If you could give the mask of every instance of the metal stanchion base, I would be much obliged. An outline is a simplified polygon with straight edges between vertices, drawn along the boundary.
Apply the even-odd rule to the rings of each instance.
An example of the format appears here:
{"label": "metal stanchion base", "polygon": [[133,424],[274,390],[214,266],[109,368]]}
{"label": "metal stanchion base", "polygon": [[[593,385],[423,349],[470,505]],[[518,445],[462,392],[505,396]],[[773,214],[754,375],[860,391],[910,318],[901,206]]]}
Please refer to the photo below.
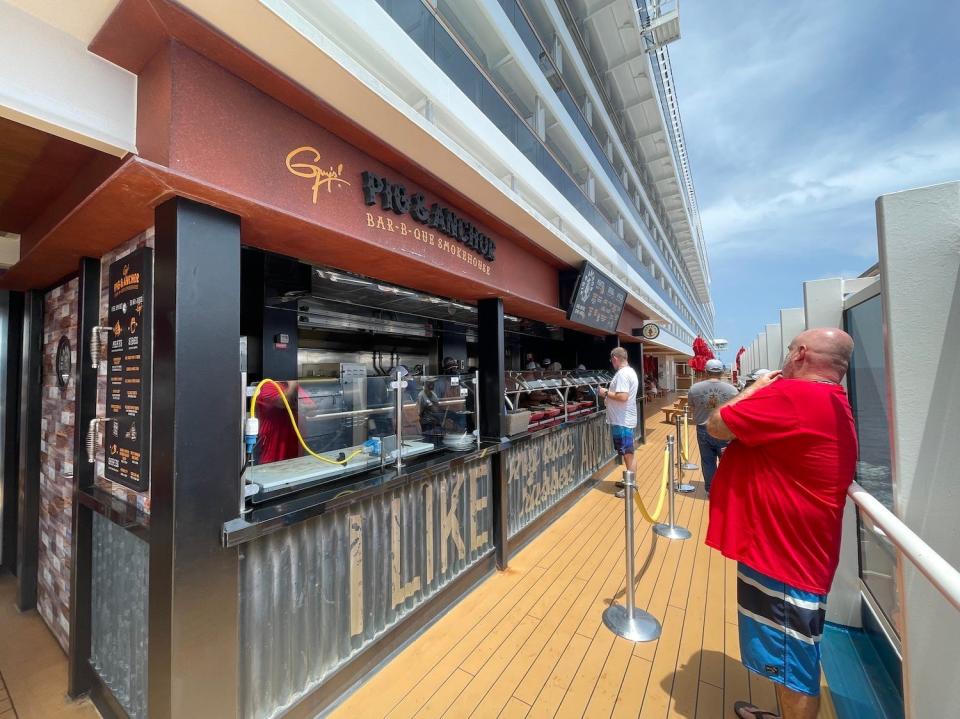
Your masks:
{"label": "metal stanchion base", "polygon": [[695,471],[699,469],[699,466],[696,464],[688,462],[681,464],[681,469],[685,471]]}
{"label": "metal stanchion base", "polygon": [[688,484],[675,484],[675,491],[681,493],[689,493],[695,491],[695,486]]}
{"label": "metal stanchion base", "polygon": [[661,634],[661,626],[657,619],[645,611],[635,608],[632,620],[629,618],[625,607],[617,604],[612,604],[604,611],[602,616],[605,626],[619,636],[634,642],[644,642],[658,639]]}
{"label": "metal stanchion base", "polygon": [[672,526],[668,524],[657,524],[652,528],[655,534],[674,540],[685,540],[691,538],[692,534],[688,529],[678,526]]}

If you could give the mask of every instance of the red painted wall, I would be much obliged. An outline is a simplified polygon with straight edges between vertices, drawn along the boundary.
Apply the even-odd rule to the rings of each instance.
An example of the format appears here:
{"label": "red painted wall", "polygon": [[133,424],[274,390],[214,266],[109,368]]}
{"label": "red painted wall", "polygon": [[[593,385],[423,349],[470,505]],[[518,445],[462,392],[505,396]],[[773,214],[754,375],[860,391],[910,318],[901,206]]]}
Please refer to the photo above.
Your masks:
{"label": "red painted wall", "polygon": [[[450,207],[435,194],[187,48],[174,42],[154,56],[140,77],[140,115],[166,119],[170,122],[140,121],[138,143],[145,158],[248,199],[283,215],[262,222],[254,215],[244,227],[244,240],[287,255],[437,292],[437,285],[457,290],[454,296],[466,299],[509,294],[526,301],[555,308],[558,301],[557,266],[530,252],[464,213],[456,212],[496,242],[496,259],[489,263],[464,245],[411,219],[363,203],[360,174],[365,170],[403,184],[409,195],[423,191],[428,206],[434,202]],[[314,202],[313,179],[296,175],[287,165],[288,153],[298,148],[307,148],[290,161],[313,165],[337,176],[317,189]],[[314,225],[308,234],[299,221]],[[289,233],[283,229],[284,218],[289,221]]]}

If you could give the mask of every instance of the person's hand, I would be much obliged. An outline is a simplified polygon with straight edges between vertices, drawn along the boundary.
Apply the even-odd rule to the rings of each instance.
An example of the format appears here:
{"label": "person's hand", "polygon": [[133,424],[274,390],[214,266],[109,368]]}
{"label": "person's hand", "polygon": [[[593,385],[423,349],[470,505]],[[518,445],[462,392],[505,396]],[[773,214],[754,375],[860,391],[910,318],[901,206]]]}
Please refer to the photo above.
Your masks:
{"label": "person's hand", "polygon": [[755,381],[752,387],[753,391],[756,392],[778,380],[782,376],[782,371],[778,370],[762,376]]}

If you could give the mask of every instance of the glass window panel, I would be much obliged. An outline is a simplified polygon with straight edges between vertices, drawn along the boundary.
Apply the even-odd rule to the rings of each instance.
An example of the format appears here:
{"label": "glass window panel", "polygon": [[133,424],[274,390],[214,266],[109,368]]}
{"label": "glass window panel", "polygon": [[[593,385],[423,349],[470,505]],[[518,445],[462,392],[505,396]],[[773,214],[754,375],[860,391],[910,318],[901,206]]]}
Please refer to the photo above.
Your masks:
{"label": "glass window panel", "polygon": [[419,2],[411,2],[407,0],[377,0],[380,4],[393,19],[423,50],[430,57],[434,57],[434,28],[436,20],[426,7]]}
{"label": "glass window panel", "polygon": [[902,636],[899,597],[896,581],[896,550],[883,531],[878,527],[865,515],[859,513],[859,523],[861,567],[860,571],[862,580],[867,587],[898,636]]}
{"label": "glass window panel", "polygon": [[[887,410],[888,406],[883,339],[882,301],[879,295],[845,311],[845,326],[855,343],[848,379],[849,395],[860,447],[855,480],[893,512],[893,498]],[[900,634],[900,610],[896,579],[896,550],[883,532],[859,512],[860,576],[895,631]]]}
{"label": "glass window panel", "polygon": [[263,385],[256,403],[256,415],[259,420],[259,433],[252,466],[247,468],[244,475],[247,482],[259,485],[261,494],[322,481],[332,481],[344,476],[392,462],[392,451],[396,445],[396,394],[389,386],[390,377],[345,377],[314,379]]}
{"label": "glass window panel", "polygon": [[408,378],[408,390],[404,399],[404,419],[403,430],[404,456],[413,451],[429,449],[428,445],[437,448],[468,449],[475,445],[473,432],[476,427],[475,410],[475,397],[472,391],[472,375],[433,375]]}
{"label": "glass window panel", "polygon": [[481,105],[481,87],[484,81],[477,67],[439,23],[435,23],[435,62],[466,95],[477,105]]}
{"label": "glass window panel", "polygon": [[882,331],[881,299],[879,295],[845,312],[846,328],[855,344],[848,380],[850,399],[855,418],[860,451],[856,477],[858,482],[889,509],[893,512],[891,461],[887,415],[888,406]]}
{"label": "glass window panel", "polygon": [[537,165],[536,157],[540,143],[526,124],[522,122],[518,121],[516,128],[516,146],[532,164]]}
{"label": "glass window panel", "polygon": [[482,67],[489,67],[490,63],[482,45],[480,44],[476,35],[476,28],[468,27],[469,20],[461,16],[466,7],[460,0],[438,0],[436,7],[444,21],[450,25],[452,32],[477,60]]}
{"label": "glass window panel", "polygon": [[516,128],[519,120],[513,111],[506,103],[493,86],[485,82],[481,91],[481,109],[485,116],[489,118],[512,143],[516,144]]}

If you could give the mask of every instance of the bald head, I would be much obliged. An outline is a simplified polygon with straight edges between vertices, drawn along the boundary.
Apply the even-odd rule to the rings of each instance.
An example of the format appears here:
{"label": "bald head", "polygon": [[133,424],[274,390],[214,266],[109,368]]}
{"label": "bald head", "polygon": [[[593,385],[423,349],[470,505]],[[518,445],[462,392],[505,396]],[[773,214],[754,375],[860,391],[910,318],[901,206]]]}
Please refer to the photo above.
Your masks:
{"label": "bald head", "polygon": [[783,376],[788,378],[829,381],[839,383],[844,377],[848,369],[854,345],[852,338],[844,331],[834,328],[814,328],[801,333],[794,338],[788,348],[788,356],[784,359]]}

